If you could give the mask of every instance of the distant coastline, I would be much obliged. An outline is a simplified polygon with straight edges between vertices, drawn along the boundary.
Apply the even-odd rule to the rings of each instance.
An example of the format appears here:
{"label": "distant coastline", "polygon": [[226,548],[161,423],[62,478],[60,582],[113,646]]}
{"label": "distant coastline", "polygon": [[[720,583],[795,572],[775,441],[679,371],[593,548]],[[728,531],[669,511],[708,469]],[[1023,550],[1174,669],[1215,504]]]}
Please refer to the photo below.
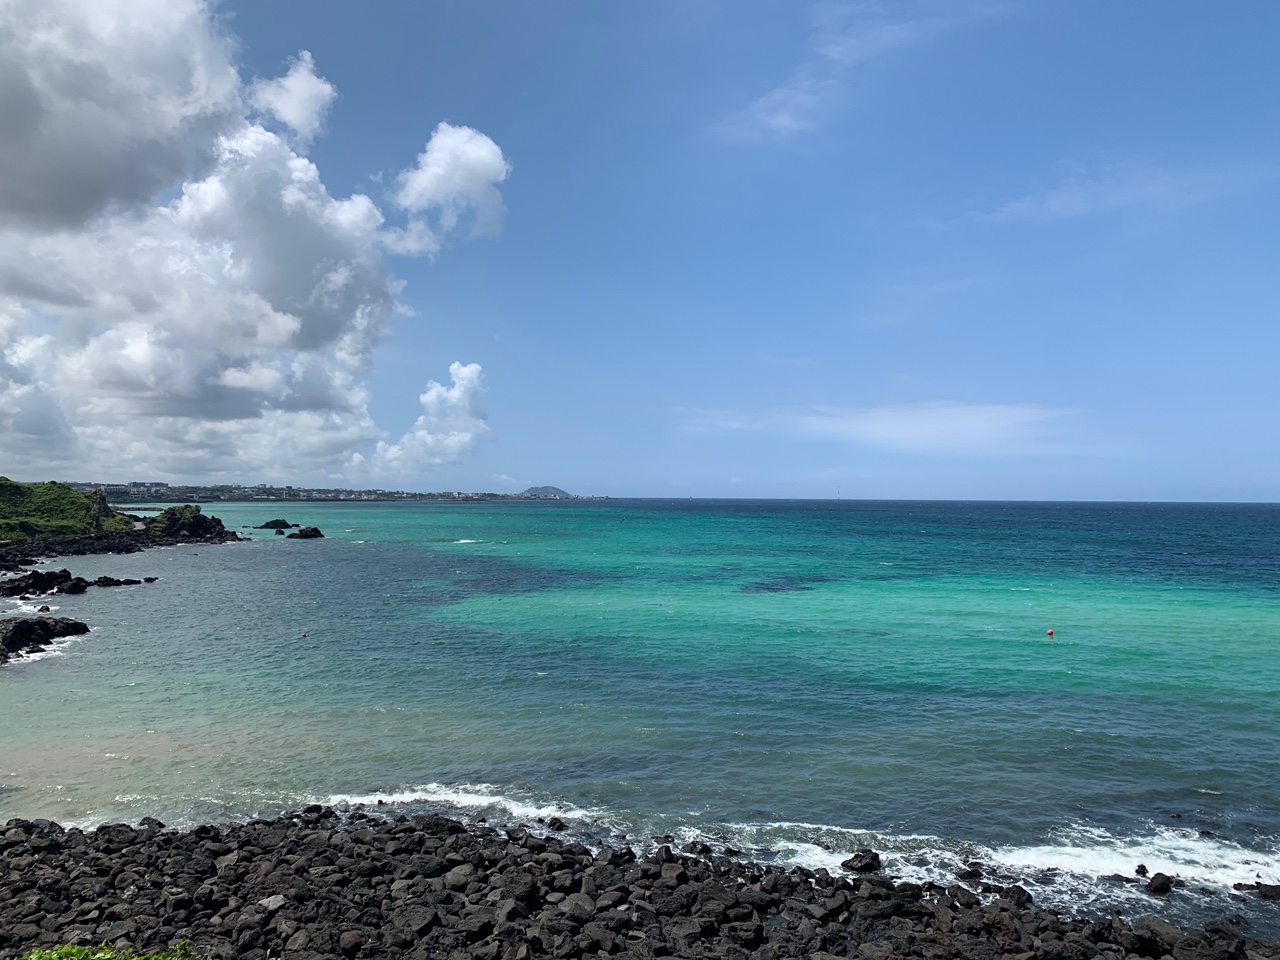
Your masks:
{"label": "distant coastline", "polygon": [[610,500],[609,496],[577,495],[552,486],[535,486],[518,493],[448,491],[418,492],[375,489],[319,488],[284,486],[224,484],[220,485],[181,485],[158,482],[135,482],[124,484],[72,481],[65,486],[83,493],[101,490],[113,505],[130,505],[140,503],[293,502],[401,502],[534,501],[560,500],[591,501]]}

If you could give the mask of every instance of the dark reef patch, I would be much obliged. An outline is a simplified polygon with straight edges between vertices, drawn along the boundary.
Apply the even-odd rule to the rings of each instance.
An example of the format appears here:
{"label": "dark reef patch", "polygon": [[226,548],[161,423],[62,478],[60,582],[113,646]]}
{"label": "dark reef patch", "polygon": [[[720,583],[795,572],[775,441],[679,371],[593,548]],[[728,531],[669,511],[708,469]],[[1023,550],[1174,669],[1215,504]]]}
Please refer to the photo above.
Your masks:
{"label": "dark reef patch", "polygon": [[813,591],[815,584],[836,582],[839,578],[833,576],[815,575],[784,575],[753,582],[745,585],[741,588],[741,592],[754,594],[765,593],[780,593]]}

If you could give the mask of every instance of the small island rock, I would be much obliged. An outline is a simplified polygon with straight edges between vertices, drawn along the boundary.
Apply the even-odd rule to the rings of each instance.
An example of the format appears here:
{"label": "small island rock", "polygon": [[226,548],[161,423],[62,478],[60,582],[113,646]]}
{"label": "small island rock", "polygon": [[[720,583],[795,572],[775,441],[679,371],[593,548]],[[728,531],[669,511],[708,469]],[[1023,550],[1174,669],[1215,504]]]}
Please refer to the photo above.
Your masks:
{"label": "small island rock", "polygon": [[198,505],[187,504],[180,506],[169,507],[147,522],[147,530],[154,537],[203,539],[226,538],[235,538],[234,534],[228,535],[223,523],[219,518],[204,515]]}
{"label": "small island rock", "polygon": [[287,539],[308,539],[323,538],[324,536],[318,527],[301,527],[298,531],[287,534]]}

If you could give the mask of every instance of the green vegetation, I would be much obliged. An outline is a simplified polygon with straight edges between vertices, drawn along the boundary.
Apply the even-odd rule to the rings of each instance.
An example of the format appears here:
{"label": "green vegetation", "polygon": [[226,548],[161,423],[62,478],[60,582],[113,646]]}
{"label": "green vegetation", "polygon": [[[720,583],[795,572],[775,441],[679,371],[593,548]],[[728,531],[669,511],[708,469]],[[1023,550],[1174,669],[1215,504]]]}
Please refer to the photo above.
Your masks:
{"label": "green vegetation", "polygon": [[25,484],[0,477],[0,540],[36,538],[63,538],[93,533],[131,530],[133,525],[130,519],[113,511],[100,491],[90,494],[80,493],[63,484],[55,482]]}
{"label": "green vegetation", "polygon": [[128,950],[106,945],[92,947],[64,945],[45,949],[35,949],[21,956],[17,960],[195,960],[195,957],[185,945],[162,952],[142,955],[136,954]]}
{"label": "green vegetation", "polygon": [[200,505],[186,504],[167,508],[156,516],[146,521],[148,530],[152,535],[172,537],[177,536],[187,536],[206,537],[221,531],[223,525],[219,519],[203,516]]}

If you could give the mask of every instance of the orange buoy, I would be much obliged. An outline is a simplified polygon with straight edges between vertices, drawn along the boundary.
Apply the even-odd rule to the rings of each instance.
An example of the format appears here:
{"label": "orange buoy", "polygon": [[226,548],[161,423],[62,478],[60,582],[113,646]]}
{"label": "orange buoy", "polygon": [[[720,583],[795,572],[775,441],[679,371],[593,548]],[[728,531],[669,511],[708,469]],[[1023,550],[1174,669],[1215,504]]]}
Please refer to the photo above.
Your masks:
{"label": "orange buoy", "polygon": [[1053,636],[1054,634],[1054,630],[1049,628],[1046,632],[1047,636]]}

